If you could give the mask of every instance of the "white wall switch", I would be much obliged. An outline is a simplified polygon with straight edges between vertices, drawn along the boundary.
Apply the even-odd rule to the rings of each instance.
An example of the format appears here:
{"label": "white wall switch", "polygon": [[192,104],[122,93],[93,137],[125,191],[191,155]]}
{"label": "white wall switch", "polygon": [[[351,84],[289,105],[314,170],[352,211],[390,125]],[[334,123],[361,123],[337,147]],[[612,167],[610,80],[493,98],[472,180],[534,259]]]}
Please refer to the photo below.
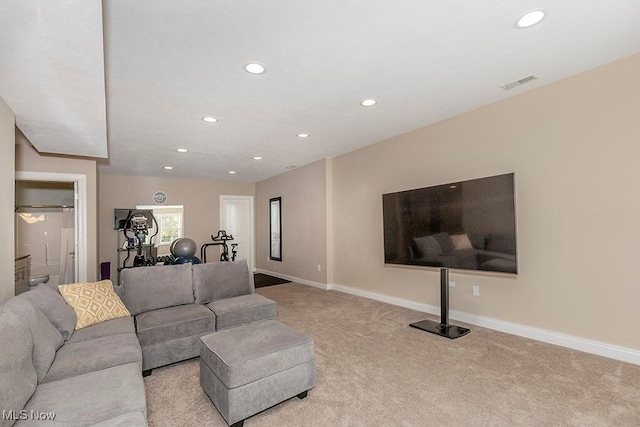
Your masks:
{"label": "white wall switch", "polygon": [[479,290],[479,286],[477,285],[473,285],[472,288],[473,296],[479,296],[480,294]]}
{"label": "white wall switch", "polygon": [[449,286],[451,287],[455,287],[456,285],[454,281],[449,281]]}

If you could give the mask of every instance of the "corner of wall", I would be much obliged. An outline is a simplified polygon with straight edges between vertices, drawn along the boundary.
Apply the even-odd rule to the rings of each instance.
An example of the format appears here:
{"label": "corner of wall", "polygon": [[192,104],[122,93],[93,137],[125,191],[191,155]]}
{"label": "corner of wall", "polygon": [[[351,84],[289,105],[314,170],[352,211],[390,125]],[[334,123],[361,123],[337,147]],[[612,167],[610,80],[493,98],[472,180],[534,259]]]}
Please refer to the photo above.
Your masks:
{"label": "corner of wall", "polygon": [[325,187],[326,209],[326,278],[326,283],[331,285],[334,281],[334,251],[333,247],[334,243],[333,228],[333,158],[327,158],[325,165]]}
{"label": "corner of wall", "polygon": [[15,166],[15,115],[6,103],[0,97],[0,148],[4,154],[0,158],[0,219],[4,223],[10,225],[0,244],[0,264],[2,272],[0,276],[0,305],[15,294],[15,276],[11,274],[14,270],[15,252],[14,244],[15,222],[14,218]]}

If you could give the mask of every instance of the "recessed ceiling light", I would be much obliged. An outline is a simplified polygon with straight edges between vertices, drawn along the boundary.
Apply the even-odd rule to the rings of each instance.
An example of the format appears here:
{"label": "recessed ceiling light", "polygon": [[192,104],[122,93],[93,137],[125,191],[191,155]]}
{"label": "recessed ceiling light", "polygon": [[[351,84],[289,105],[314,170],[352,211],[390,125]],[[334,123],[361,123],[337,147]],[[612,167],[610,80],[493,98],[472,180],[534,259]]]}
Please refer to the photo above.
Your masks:
{"label": "recessed ceiling light", "polygon": [[297,135],[297,137],[302,138],[307,138],[311,135],[305,133],[301,133]]}
{"label": "recessed ceiling light", "polygon": [[171,166],[164,166],[164,169],[167,170],[171,170],[174,168]]}
{"label": "recessed ceiling light", "polygon": [[546,16],[545,11],[541,10],[535,10],[527,13],[522,16],[518,19],[514,25],[518,29],[523,29],[528,28],[537,24]]}
{"label": "recessed ceiling light", "polygon": [[265,73],[266,70],[264,66],[258,63],[249,63],[244,67],[247,72],[251,74],[261,74]]}
{"label": "recessed ceiling light", "polygon": [[262,160],[262,157],[258,156],[253,157],[254,160]]}
{"label": "recessed ceiling light", "polygon": [[202,120],[208,123],[214,123],[218,122],[218,119],[213,117],[203,117]]}
{"label": "recessed ceiling light", "polygon": [[236,171],[231,170],[227,172],[230,174],[236,174]]}
{"label": "recessed ceiling light", "polygon": [[361,104],[362,106],[366,107],[370,107],[376,104],[377,102],[376,100],[372,99],[367,99],[361,102]]}
{"label": "recessed ceiling light", "polygon": [[179,148],[175,151],[182,153],[187,153],[188,151],[188,150],[183,148]]}

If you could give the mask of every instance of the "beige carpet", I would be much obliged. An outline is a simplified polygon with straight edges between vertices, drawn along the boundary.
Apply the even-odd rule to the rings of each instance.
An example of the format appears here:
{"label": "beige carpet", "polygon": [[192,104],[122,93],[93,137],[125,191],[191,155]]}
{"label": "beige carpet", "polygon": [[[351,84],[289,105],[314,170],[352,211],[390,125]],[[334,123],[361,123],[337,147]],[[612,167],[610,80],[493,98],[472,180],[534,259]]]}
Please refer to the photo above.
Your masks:
{"label": "beige carpet", "polygon": [[[473,326],[470,334],[457,340],[449,340],[408,327],[409,323],[429,317],[422,313],[379,302],[332,291],[324,291],[294,283],[258,289],[259,293],[278,302],[278,320],[314,337],[317,362],[316,386],[305,400],[294,398],[248,419],[244,426],[596,426],[640,426],[640,366],[620,362]],[[156,370],[146,380],[149,425],[154,426],[227,425],[199,386],[198,363],[196,359]]]}

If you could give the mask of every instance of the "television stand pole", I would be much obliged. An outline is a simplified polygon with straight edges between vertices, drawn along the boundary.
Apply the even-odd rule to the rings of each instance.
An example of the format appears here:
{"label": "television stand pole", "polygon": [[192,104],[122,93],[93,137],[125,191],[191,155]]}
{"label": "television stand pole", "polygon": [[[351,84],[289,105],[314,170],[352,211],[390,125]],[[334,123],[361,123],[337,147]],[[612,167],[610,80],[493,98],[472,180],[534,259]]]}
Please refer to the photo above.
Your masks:
{"label": "television stand pole", "polygon": [[435,321],[425,320],[410,324],[409,326],[438,335],[452,339],[458,338],[469,333],[469,329],[449,324],[449,268],[441,268],[440,273],[441,299],[441,319],[439,323]]}

